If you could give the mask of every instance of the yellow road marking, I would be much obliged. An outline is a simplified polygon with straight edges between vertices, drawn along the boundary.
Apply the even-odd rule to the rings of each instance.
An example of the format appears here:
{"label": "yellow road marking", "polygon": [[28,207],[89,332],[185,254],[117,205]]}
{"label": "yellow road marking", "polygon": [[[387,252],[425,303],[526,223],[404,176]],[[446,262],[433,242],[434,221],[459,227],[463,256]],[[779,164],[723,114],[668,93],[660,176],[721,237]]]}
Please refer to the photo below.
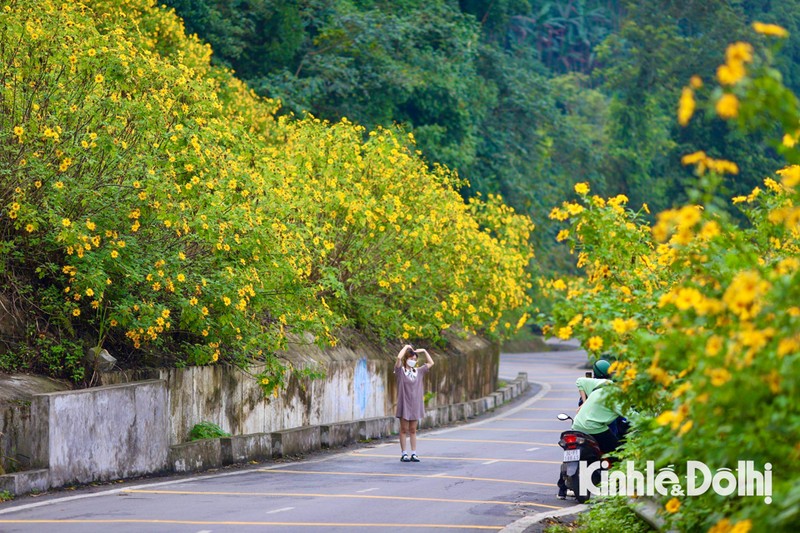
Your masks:
{"label": "yellow road marking", "polygon": [[540,507],[550,509],[561,509],[562,507],[530,502],[517,502],[486,500],[450,499],[442,498],[397,496],[341,494],[301,493],[273,492],[245,492],[223,491],[194,491],[160,490],[133,489],[124,491],[125,493],[148,494],[193,495],[248,496],[289,497],[345,498],[358,499],[403,500],[410,501],[477,504],[516,505],[531,507]]}
{"label": "yellow road marking", "polygon": [[[524,463],[557,464],[562,464],[561,461],[532,460],[528,459],[511,459],[489,458],[459,457],[431,456],[426,454],[424,459],[439,460],[468,461],[488,461],[501,462]],[[362,457],[387,458],[396,458],[396,455],[382,454],[375,454],[357,451],[355,452],[351,452],[347,455]]]}
{"label": "yellow road marking", "polygon": [[427,437],[421,436],[417,438],[421,441],[445,441],[450,442],[473,443],[486,443],[509,444],[534,445],[537,446],[558,446],[554,443],[545,443],[521,441],[494,440],[476,439],[465,439],[449,438]]}
{"label": "yellow road marking", "polygon": [[431,524],[393,523],[373,523],[293,522],[239,521],[214,521],[180,520],[142,519],[40,519],[18,520],[0,520],[0,524],[165,524],[188,525],[217,525],[252,526],[333,527],[370,528],[424,528],[457,529],[502,530],[505,526]]}
{"label": "yellow road marking", "polygon": [[326,471],[309,471],[297,470],[275,469],[258,469],[259,472],[275,474],[284,473],[311,475],[321,475],[371,477],[396,477],[433,478],[457,479],[475,481],[482,481],[502,483],[509,483],[553,487],[557,485],[550,483],[489,478],[485,478],[464,476],[453,476],[436,474],[437,476],[417,474],[376,473],[370,472],[348,472]]}
{"label": "yellow road marking", "polygon": [[552,418],[523,418],[507,417],[501,418],[496,421],[509,421],[507,420],[516,421],[542,422],[551,422],[558,419],[554,417]]}
{"label": "yellow road marking", "polygon": [[[506,428],[486,427],[482,427],[472,428],[464,427],[458,429],[465,431],[503,431],[526,432],[535,432],[556,433],[560,433],[564,431],[560,429],[528,429]],[[418,440],[425,440],[423,436]]]}
{"label": "yellow road marking", "polygon": [[578,398],[577,395],[574,397],[543,397],[538,399],[537,401],[563,401],[576,400],[576,402]]}

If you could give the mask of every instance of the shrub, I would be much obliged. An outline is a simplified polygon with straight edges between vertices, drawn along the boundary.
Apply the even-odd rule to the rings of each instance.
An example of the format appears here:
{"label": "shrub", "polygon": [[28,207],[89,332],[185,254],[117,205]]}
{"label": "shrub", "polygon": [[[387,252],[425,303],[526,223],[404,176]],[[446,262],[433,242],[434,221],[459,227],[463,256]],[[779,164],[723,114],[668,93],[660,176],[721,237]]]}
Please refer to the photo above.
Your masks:
{"label": "shrub", "polygon": [[[609,199],[590,196],[588,184],[576,184],[577,199],[554,210],[551,216],[570,221],[561,236],[578,254],[578,265],[587,271],[584,279],[541,282],[561,300],[553,311],[551,335],[579,338],[595,357],[608,352],[619,359],[613,366],[621,402],[639,412],[626,454],[631,460],[656,460],[656,468],[674,464],[677,472],[685,474],[686,460],[702,461],[712,469],[737,467],[739,460],[752,460],[760,472],[768,462],[772,470],[772,504],[766,505],[764,497],[721,497],[713,493],[677,499],[663,509],[669,525],[680,530],[794,531],[798,522],[800,491],[797,486],[800,428],[793,399],[800,396],[800,241],[800,167],[792,165],[769,177],[748,196],[732,198],[747,223],[728,215],[717,190],[722,173],[737,173],[737,165],[701,152],[684,156],[684,163],[695,167],[698,180],[691,197],[697,202],[660,213],[651,228],[642,211],[629,210],[624,195]],[[800,160],[797,144],[799,116],[797,100],[782,84],[770,61],[778,46],[757,49],[743,42],[729,46],[725,63],[718,71],[719,87],[705,88],[699,78],[693,79],[680,104],[681,122],[687,125],[696,105],[745,129],[763,129],[780,123],[785,129],[776,146],[792,163]]]}
{"label": "shrub", "polygon": [[[428,168],[407,136],[386,129],[368,133],[345,119],[335,125],[312,118],[277,117],[278,103],[257,97],[228,72],[209,66],[210,48],[187,36],[176,14],[145,0],[107,0],[83,4],[21,0],[4,7],[0,19],[0,284],[26,322],[35,324],[24,343],[15,341],[24,367],[79,380],[82,373],[70,346],[51,362],[33,341],[108,347],[123,365],[232,363],[244,368],[256,362],[265,368],[257,377],[267,393],[275,393],[291,371],[277,355],[290,336],[333,345],[340,327],[354,326],[380,337],[438,339],[442,330],[452,326],[499,336],[510,334],[527,319],[522,313],[528,304],[531,223],[493,196],[464,203],[454,189],[461,184],[455,172],[441,167]],[[296,370],[314,376],[314,368]]]}
{"label": "shrub", "polygon": [[213,438],[227,437],[232,436],[220,428],[217,424],[208,421],[204,421],[193,426],[188,435],[188,440],[192,441]]}

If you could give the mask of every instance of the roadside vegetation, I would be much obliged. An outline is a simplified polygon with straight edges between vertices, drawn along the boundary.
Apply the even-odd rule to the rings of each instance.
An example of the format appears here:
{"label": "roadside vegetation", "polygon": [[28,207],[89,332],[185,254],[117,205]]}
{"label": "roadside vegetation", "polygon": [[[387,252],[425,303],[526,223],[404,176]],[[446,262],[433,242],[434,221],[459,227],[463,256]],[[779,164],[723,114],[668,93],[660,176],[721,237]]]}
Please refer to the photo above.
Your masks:
{"label": "roadside vegetation", "polygon": [[367,130],[345,119],[331,123],[312,117],[278,116],[279,103],[256,96],[229,71],[210,65],[211,48],[186,34],[177,15],[153,3],[135,0],[108,0],[82,4],[23,0],[4,5],[0,14],[0,284],[11,334],[3,336],[2,371],[38,371],[78,382],[89,378],[80,359],[86,347],[104,346],[127,367],[160,364],[261,364],[258,378],[266,393],[276,393],[286,380],[287,367],[276,355],[289,337],[333,345],[341,328],[355,328],[376,337],[440,340],[442,330],[453,327],[500,337],[512,333],[526,320],[523,313],[530,302],[531,223],[493,195],[464,201],[457,191],[461,178],[443,166],[430,166],[417,154],[413,137],[396,129]]}
{"label": "roadside vegetation", "polygon": [[[773,63],[787,34],[781,26],[755,23],[749,40],[728,45],[724,62],[713,72],[700,73],[687,81],[678,107],[678,121],[689,129],[713,114],[741,131],[779,131],[770,143],[791,165],[776,169],[748,194],[728,197],[719,189],[724,177],[739,173],[739,164],[698,151],[684,155],[683,163],[693,169],[697,179],[686,204],[657,214],[653,225],[645,218],[647,206],[632,210],[624,194],[606,198],[592,194],[588,182],[575,185],[575,199],[555,208],[550,215],[565,223],[559,239],[569,244],[586,276],[578,279],[557,279],[546,282],[546,289],[555,301],[550,334],[563,338],[578,338],[594,357],[611,356],[619,397],[636,425],[623,454],[644,471],[644,461],[653,460],[657,469],[671,465],[684,481],[687,461],[701,461],[715,473],[719,468],[740,469],[739,461],[753,461],[756,472],[771,471],[771,495],[721,495],[710,489],[699,496],[676,492],[660,498],[667,526],[682,531],[794,531],[800,519],[800,487],[798,483],[800,425],[793,399],[800,396],[800,186],[799,110],[797,97],[785,86]],[[728,214],[731,203],[741,213],[737,218]]]}

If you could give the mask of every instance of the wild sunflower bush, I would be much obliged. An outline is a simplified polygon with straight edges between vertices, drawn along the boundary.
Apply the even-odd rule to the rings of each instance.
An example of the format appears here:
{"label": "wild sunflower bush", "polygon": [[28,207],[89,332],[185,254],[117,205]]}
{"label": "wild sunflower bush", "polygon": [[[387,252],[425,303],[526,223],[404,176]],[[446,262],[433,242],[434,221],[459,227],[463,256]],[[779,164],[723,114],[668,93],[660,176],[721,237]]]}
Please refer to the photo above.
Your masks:
{"label": "wild sunflower bush", "polygon": [[[673,495],[662,502],[668,525],[682,531],[795,531],[800,521],[800,418],[796,404],[800,393],[800,165],[793,164],[778,171],[748,196],[729,199],[741,212],[731,217],[716,189],[723,173],[738,173],[737,164],[699,152],[685,156],[684,163],[693,166],[698,179],[690,204],[659,213],[651,226],[646,219],[647,206],[631,211],[624,195],[606,199],[591,195],[589,183],[575,185],[576,199],[554,209],[551,216],[568,224],[558,238],[570,244],[587,276],[580,279],[541,281],[546,290],[559,299],[551,317],[551,335],[579,338],[593,357],[612,357],[619,397],[632,414],[636,428],[624,453],[643,469],[643,461],[654,460],[657,468],[673,465],[677,473],[686,474],[686,461],[702,461],[712,469],[738,467],[738,461],[752,461],[760,473],[771,464],[772,496],[719,496],[710,490],[701,496]],[[678,120],[687,127],[698,108],[744,129],[781,129],[774,144],[792,164],[800,160],[797,143],[800,121],[797,100],[782,84],[770,62],[786,32],[780,27],[755,23],[758,43],[732,43],[716,75],[718,85],[707,87],[699,77],[693,77],[680,100]]]}
{"label": "wild sunflower bush", "polygon": [[[107,0],[85,3],[18,0],[0,6],[0,280],[3,293],[29,325],[25,338],[4,339],[11,351],[1,358],[4,370],[32,369],[81,380],[80,348],[106,346],[132,366],[156,362],[150,355],[172,354],[174,364],[260,363],[265,370],[258,377],[268,393],[283,384],[287,368],[274,354],[291,338],[312,334],[320,344],[335,343],[339,328],[356,327],[379,336],[436,339],[450,325],[500,335],[513,332],[517,324],[504,318],[509,313],[519,316],[528,303],[531,222],[508,209],[497,197],[465,203],[455,191],[460,182],[454,171],[427,166],[403,132],[384,130],[368,132],[344,119],[335,125],[309,117],[278,116],[280,103],[258,98],[230,73],[210,66],[211,48],[185,35],[181,19],[152,1]],[[80,346],[67,359],[36,348],[42,344]]]}

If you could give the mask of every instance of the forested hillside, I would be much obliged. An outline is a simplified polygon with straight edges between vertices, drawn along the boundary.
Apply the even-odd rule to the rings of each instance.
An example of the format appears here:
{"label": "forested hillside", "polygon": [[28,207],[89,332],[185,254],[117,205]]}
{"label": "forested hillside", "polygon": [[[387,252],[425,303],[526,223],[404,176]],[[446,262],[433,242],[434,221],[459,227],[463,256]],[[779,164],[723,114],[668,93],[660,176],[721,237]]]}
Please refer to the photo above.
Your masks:
{"label": "forested hillside", "polygon": [[695,72],[713,73],[727,43],[743,38],[753,20],[781,23],[790,33],[778,65],[789,88],[799,89],[800,5],[796,0],[772,1],[688,0],[684,1],[574,0],[370,0],[168,0],[192,31],[214,47],[213,63],[231,68],[259,94],[282,100],[284,112],[309,113],[332,121],[345,117],[369,128],[398,123],[413,133],[427,161],[447,164],[471,185],[461,193],[469,197],[478,191],[500,193],[514,208],[531,216],[539,229],[533,236],[544,267],[564,271],[575,263],[553,248],[556,230],[546,216],[570,191],[575,182],[589,181],[599,194],[626,194],[637,208],[645,202],[655,212],[686,200],[686,187],[696,178],[680,164],[680,156],[703,148],[713,156],[739,161],[742,173],[726,178],[727,195],[744,194],[781,163],[761,134],[739,134],[717,119],[700,120],[690,131],[677,126],[676,105],[684,82]]}

